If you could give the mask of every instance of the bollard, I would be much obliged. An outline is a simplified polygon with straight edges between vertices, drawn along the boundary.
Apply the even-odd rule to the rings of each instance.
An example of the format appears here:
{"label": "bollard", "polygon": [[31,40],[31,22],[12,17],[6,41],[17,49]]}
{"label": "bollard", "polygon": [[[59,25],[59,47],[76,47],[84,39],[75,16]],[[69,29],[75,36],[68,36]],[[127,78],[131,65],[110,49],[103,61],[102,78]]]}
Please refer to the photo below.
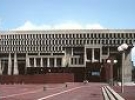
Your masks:
{"label": "bollard", "polygon": [[67,88],[67,84],[65,84],[66,89]]}
{"label": "bollard", "polygon": [[46,86],[44,86],[43,89],[43,91],[46,91]]}

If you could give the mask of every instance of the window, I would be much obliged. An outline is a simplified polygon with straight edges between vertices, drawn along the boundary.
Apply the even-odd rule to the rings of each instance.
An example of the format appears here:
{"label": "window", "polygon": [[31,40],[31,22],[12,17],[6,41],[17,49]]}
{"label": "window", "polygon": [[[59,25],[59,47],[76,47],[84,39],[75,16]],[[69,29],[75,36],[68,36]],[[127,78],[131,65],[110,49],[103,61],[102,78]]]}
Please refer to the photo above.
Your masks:
{"label": "window", "polygon": [[107,40],[109,38],[109,34],[107,32],[106,36]]}
{"label": "window", "polygon": [[93,41],[95,40],[91,40],[91,44],[93,44]]}
{"label": "window", "polygon": [[62,65],[62,58],[57,58],[57,67],[61,67]]}
{"label": "window", "polygon": [[78,45],[79,44],[79,40],[76,40],[76,44]]}
{"label": "window", "polygon": [[102,53],[103,55],[107,55],[108,53],[108,47],[102,47]]}
{"label": "window", "polygon": [[118,32],[118,38],[120,38],[120,34]]}
{"label": "window", "polygon": [[34,67],[34,58],[30,58],[29,61],[30,59],[30,66],[33,67]]}
{"label": "window", "polygon": [[71,64],[74,64],[74,60],[75,59],[71,58]]}
{"label": "window", "polygon": [[50,67],[54,67],[54,58],[50,58]]}
{"label": "window", "polygon": [[90,38],[90,34],[88,33],[87,32],[87,37],[85,38]]}
{"label": "window", "polygon": [[74,58],[75,60],[75,64],[78,64],[77,59],[78,58]]}
{"label": "window", "polygon": [[64,34],[62,34],[62,38],[64,38]]}
{"label": "window", "polygon": [[72,38],[71,35],[73,34],[69,34],[69,38],[71,39]]}
{"label": "window", "polygon": [[94,40],[94,44],[96,44],[96,42],[98,41]]}
{"label": "window", "polygon": [[36,60],[37,67],[38,67],[42,66],[40,64],[41,60],[42,59],[38,58]]}
{"label": "window", "polygon": [[83,38],[87,39],[85,38],[87,38],[85,33],[84,35],[83,33]]}
{"label": "window", "polygon": [[80,38],[80,34],[76,34],[77,37],[75,38]]}
{"label": "window", "polygon": [[98,44],[100,44],[100,40],[98,40]]}
{"label": "window", "polygon": [[87,44],[89,44],[89,41],[91,40],[87,40]]}
{"label": "window", "polygon": [[95,32],[94,37],[95,38],[97,38],[97,34]]}
{"label": "window", "polygon": [[72,43],[71,42],[73,41],[69,40],[69,44],[71,45]]}
{"label": "window", "polygon": [[105,44],[105,42],[106,41],[102,40],[102,44]]}
{"label": "window", "polygon": [[91,34],[91,37],[94,38],[93,34]]}
{"label": "window", "polygon": [[75,34],[73,34],[73,38],[75,38]]}
{"label": "window", "polygon": [[69,34],[66,34],[66,38],[69,38],[68,35]]}

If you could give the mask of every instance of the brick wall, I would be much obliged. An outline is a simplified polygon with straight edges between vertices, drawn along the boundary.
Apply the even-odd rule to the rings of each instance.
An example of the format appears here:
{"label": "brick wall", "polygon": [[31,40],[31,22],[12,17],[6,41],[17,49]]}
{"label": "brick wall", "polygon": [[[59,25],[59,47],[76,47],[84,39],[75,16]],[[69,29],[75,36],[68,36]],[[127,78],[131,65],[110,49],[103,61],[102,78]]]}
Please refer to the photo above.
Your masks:
{"label": "brick wall", "polygon": [[70,73],[48,73],[46,74],[42,74],[28,75],[9,75],[11,76],[7,75],[1,75],[0,78],[0,83],[2,84],[6,84],[4,83],[8,84],[19,83],[24,83],[28,84],[29,82],[30,84],[37,83],[41,83],[39,84],[46,83],[59,83],[70,82],[74,82],[74,74]]}

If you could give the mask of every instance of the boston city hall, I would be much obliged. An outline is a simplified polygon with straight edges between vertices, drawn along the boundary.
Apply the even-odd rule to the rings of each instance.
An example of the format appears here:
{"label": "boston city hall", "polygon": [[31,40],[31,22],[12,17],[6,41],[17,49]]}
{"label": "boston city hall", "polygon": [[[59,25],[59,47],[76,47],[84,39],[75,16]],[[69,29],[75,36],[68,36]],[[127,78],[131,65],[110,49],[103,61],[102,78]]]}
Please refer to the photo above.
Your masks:
{"label": "boston city hall", "polygon": [[[57,82],[65,82],[69,81],[70,82],[80,82],[86,79],[89,81],[107,81],[109,78],[110,71],[113,71],[113,79],[117,81],[121,80],[121,74],[123,73],[124,77],[124,81],[132,81],[132,65],[130,59],[130,52],[133,44],[135,40],[135,30],[127,29],[81,29],[73,30],[75,29],[70,30],[54,30],[32,31],[1,31],[0,34],[0,73],[1,83],[11,83],[15,82],[22,83],[20,82],[29,83],[34,83]],[[124,43],[128,44],[128,49],[124,52],[118,52],[117,47]],[[116,60],[118,63],[110,63],[112,64],[107,63],[107,59]],[[113,65],[113,70],[110,70],[111,64]],[[125,52],[125,57],[122,56]]]}

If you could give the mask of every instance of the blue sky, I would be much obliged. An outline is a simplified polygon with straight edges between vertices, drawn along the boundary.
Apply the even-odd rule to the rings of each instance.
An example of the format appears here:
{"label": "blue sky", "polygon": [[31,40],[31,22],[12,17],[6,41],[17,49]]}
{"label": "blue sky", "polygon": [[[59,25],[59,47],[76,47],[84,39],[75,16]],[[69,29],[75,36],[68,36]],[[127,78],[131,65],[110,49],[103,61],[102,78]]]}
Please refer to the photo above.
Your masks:
{"label": "blue sky", "polygon": [[68,27],[70,26],[74,28],[74,27],[85,28],[93,27],[95,24],[95,27],[104,28],[135,28],[135,0],[1,0],[0,3],[0,29],[3,30],[17,29],[25,27],[25,28],[30,27],[34,28],[38,27],[47,28],[59,28]]}

